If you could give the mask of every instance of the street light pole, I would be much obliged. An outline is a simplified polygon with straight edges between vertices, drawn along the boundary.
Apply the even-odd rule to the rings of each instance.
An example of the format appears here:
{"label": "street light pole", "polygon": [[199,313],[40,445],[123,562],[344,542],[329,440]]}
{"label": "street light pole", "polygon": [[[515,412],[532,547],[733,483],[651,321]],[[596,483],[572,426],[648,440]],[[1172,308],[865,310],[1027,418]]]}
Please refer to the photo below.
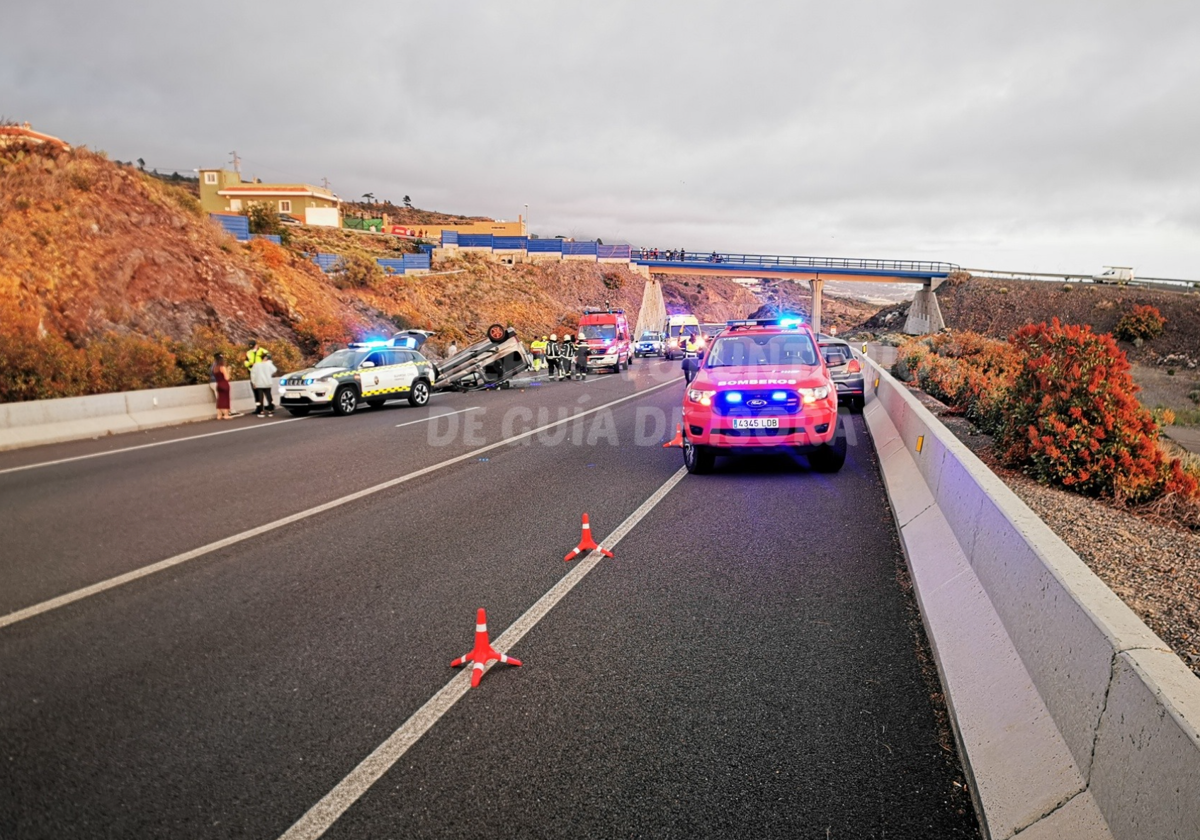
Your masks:
{"label": "street light pole", "polygon": [[525,205],[524,203],[525,213],[525,219],[526,233],[529,234],[529,219],[528,210],[529,206],[527,202]]}

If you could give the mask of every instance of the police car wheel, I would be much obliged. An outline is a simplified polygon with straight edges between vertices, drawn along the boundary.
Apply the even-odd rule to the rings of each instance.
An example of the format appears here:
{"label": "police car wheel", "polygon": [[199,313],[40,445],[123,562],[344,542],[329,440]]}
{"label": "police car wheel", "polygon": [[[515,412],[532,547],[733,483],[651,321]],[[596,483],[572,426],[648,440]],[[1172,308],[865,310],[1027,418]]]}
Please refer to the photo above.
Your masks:
{"label": "police car wheel", "polygon": [[684,464],[690,474],[706,474],[711,472],[715,463],[715,456],[712,451],[695,445],[685,437],[683,445]]}
{"label": "police car wheel", "polygon": [[430,396],[430,388],[428,383],[423,380],[416,380],[412,385],[408,397],[410,404],[415,407],[421,407],[428,403]]}
{"label": "police car wheel", "polygon": [[342,416],[352,414],[358,406],[358,396],[353,387],[345,386],[336,392],[333,402],[333,409],[336,414]]}
{"label": "police car wheel", "polygon": [[809,464],[815,471],[823,473],[837,473],[844,464],[847,452],[846,440],[840,430],[832,443],[823,445],[808,455]]}

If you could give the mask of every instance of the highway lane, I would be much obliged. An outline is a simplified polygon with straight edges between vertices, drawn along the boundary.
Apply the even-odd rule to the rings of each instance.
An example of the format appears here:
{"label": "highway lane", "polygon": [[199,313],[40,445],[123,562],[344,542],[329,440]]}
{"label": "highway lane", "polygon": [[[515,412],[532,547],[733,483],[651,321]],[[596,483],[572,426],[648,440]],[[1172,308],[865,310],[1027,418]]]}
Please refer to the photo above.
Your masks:
{"label": "highway lane", "polygon": [[[869,446],[858,445],[841,474],[825,477],[775,460],[734,463],[708,478],[688,477],[514,650],[526,667],[492,671],[330,830],[329,836],[557,836],[586,833],[598,836],[721,836],[738,820],[759,836],[821,835],[900,836],[920,825],[941,826],[940,836],[969,836],[974,827],[943,756],[896,570],[898,551]],[[580,435],[509,445],[0,631],[0,836],[279,836],[450,679],[449,660],[470,647],[475,607],[486,606],[495,637],[562,577],[585,510],[602,538],[679,469],[680,450],[636,445],[639,421],[678,405],[680,384],[613,407],[610,427],[585,424]],[[306,420],[245,444],[216,465],[198,444],[162,446],[145,462],[116,454],[74,466],[97,502],[116,512],[136,502],[106,488],[105,475],[135,497],[140,480],[154,483],[155,521],[127,518],[121,530],[149,556],[164,543],[144,530],[186,531],[194,541],[229,531],[228,510],[263,487],[280,494],[279,461],[293,445],[341,447],[366,474],[359,480],[328,469],[324,489],[296,488],[292,508],[473,449],[464,440],[429,448],[427,432],[417,436],[404,463],[370,451],[396,442],[411,411],[397,410],[326,422]],[[654,363],[583,386],[496,394],[479,434],[496,441],[509,409],[574,409],[586,388],[591,406],[650,387],[676,367]],[[199,470],[236,495],[223,506],[173,509],[170,499]],[[62,541],[53,515],[38,519],[32,505],[23,514],[40,537],[85,546],[106,523],[99,515]],[[98,570],[82,559],[62,576],[83,582],[120,566],[116,552],[96,551]],[[265,476],[252,484],[220,479],[222,472]],[[41,480],[62,491],[76,478],[69,474]],[[3,572],[43,561],[28,551]],[[15,603],[39,597],[39,587],[26,584]]]}

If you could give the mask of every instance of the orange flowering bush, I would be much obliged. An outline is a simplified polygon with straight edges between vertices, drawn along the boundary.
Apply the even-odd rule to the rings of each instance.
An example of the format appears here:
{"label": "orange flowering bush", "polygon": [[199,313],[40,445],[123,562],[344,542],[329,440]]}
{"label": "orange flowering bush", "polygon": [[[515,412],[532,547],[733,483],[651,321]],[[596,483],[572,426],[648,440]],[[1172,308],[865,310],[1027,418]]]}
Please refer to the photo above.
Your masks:
{"label": "orange flowering bush", "polygon": [[988,433],[996,433],[1002,420],[1004,402],[1020,364],[1020,354],[1008,343],[987,338],[974,332],[956,332],[933,336],[906,344],[900,350],[899,360],[903,360],[906,370],[926,392],[962,413]]}
{"label": "orange flowering bush", "polygon": [[1111,496],[1137,503],[1171,492],[1190,497],[1197,495],[1196,480],[1184,472],[1178,461],[1170,461],[1157,445],[1157,427],[1149,411],[1138,403],[1129,363],[1110,335],[1094,333],[1088,326],[1062,325],[1055,318],[1051,324],[1024,326],[1010,337],[1011,344],[1024,358],[1002,410],[1004,420],[995,442],[1001,459],[1022,468],[1038,480],[1067,487],[1087,495]]}
{"label": "orange flowering bush", "polygon": [[1119,320],[1114,329],[1114,333],[1118,339],[1133,342],[1140,340],[1148,340],[1160,335],[1163,331],[1166,321],[1157,308],[1149,305],[1135,305],[1130,312],[1126,314]]}

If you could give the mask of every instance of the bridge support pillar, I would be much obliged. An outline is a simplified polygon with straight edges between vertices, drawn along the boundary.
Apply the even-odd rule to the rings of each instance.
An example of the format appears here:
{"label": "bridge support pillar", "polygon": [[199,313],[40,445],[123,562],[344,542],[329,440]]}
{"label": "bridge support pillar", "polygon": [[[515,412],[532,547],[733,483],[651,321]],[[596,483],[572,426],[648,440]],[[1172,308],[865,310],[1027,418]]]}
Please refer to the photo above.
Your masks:
{"label": "bridge support pillar", "polygon": [[904,329],[905,333],[911,335],[923,335],[938,332],[946,327],[932,283],[927,283],[924,288],[917,292],[912,302]]}
{"label": "bridge support pillar", "polygon": [[818,335],[821,333],[821,317],[822,309],[821,305],[824,280],[818,278],[809,281],[812,294],[811,326],[814,333]]}

